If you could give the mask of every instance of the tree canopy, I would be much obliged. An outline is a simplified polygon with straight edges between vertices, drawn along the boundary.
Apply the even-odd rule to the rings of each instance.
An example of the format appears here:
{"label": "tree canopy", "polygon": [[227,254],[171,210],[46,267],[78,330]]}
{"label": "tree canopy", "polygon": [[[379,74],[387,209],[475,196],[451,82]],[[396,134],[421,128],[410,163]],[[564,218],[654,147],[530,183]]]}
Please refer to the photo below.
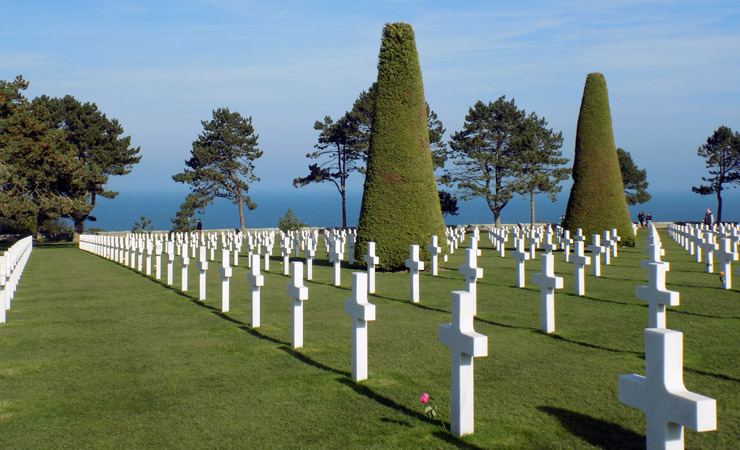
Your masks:
{"label": "tree canopy", "polygon": [[254,173],[254,161],[262,156],[262,151],[258,149],[258,135],[254,134],[251,117],[244,118],[237,112],[232,112],[227,108],[220,108],[213,111],[211,121],[201,121],[204,130],[192,144],[191,158],[185,161],[186,168],[183,172],[173,175],[173,181],[190,184],[191,192],[207,205],[217,197],[226,199],[238,206],[240,227],[245,229],[244,205],[251,211],[257,206],[247,194],[251,183],[261,181]]}
{"label": "tree canopy", "polygon": [[64,138],[70,149],[74,149],[74,156],[82,163],[86,170],[82,171],[74,183],[70,183],[64,195],[76,201],[89,204],[90,208],[74,208],[62,215],[74,221],[76,233],[83,232],[85,220],[95,221],[95,217],[90,215],[92,209],[96,204],[98,196],[111,199],[119,194],[106,188],[111,175],[124,175],[129,173],[134,165],[140,161],[140,147],[131,147],[131,136],[121,137],[124,131],[117,119],[110,119],[98,109],[95,103],[81,103],[69,94],[63,98],[50,98],[44,95],[33,100],[33,105],[42,105],[49,110],[48,122],[51,129],[63,131]]}
{"label": "tree canopy", "polygon": [[470,108],[461,131],[455,133],[451,136],[449,156],[455,167],[448,170],[446,174],[450,182],[457,187],[463,200],[469,200],[478,197],[484,198],[493,214],[496,225],[500,225],[501,211],[516,193],[516,176],[520,167],[517,161],[517,140],[521,134],[526,113],[515,106],[514,99],[506,101],[504,95],[494,102],[485,103],[478,101]]}
{"label": "tree canopy", "polygon": [[535,204],[534,195],[543,193],[547,194],[550,200],[554,202],[557,194],[562,190],[560,183],[568,178],[570,174],[570,167],[561,167],[569,162],[568,158],[563,157],[560,149],[563,143],[562,132],[555,133],[552,128],[547,128],[548,122],[543,118],[539,118],[533,111],[523,120],[519,135],[515,140],[515,158],[518,165],[512,189],[524,196],[528,196],[530,201],[531,225],[535,224]]}
{"label": "tree canopy", "polygon": [[645,169],[639,169],[634,162],[630,153],[620,148],[616,149],[620,167],[626,200],[628,205],[633,205],[645,203],[651,199],[651,195],[647,191],[648,184]]}
{"label": "tree canopy", "polygon": [[66,141],[64,130],[51,129],[48,125],[50,118],[49,110],[42,104],[29,102],[22,93],[29,85],[20,75],[12,82],[0,81],[0,217],[12,220],[20,220],[28,225],[28,232],[37,232],[37,226],[47,221],[76,212],[87,213],[93,208],[68,193],[81,188],[80,181],[90,176],[91,169],[78,158],[77,149]]}
{"label": "tree canopy", "polygon": [[706,143],[699,147],[697,151],[698,156],[703,157],[710,176],[701,178],[706,183],[697,187],[692,187],[692,191],[701,195],[715,194],[717,198],[717,222],[722,222],[722,191],[729,187],[735,187],[740,181],[740,133],[736,132],[725,126],[720,126],[712,135],[708,137]]}

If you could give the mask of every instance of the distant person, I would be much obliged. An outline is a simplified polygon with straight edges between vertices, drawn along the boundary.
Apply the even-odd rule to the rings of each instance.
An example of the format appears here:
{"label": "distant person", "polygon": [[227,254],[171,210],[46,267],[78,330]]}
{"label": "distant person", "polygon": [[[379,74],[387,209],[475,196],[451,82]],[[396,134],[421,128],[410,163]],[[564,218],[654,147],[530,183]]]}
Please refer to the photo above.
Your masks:
{"label": "distant person", "polygon": [[640,226],[640,228],[643,228],[644,226],[645,214],[641,210],[637,216]]}
{"label": "distant person", "polygon": [[651,213],[647,213],[647,214],[645,217],[645,227],[649,227],[651,220],[652,222],[652,217]]}
{"label": "distant person", "polygon": [[708,226],[711,227],[714,223],[714,217],[709,207],[706,211],[703,221],[703,224]]}
{"label": "distant person", "polygon": [[199,235],[202,233],[202,223],[200,219],[198,219],[197,222],[196,226],[196,230]]}

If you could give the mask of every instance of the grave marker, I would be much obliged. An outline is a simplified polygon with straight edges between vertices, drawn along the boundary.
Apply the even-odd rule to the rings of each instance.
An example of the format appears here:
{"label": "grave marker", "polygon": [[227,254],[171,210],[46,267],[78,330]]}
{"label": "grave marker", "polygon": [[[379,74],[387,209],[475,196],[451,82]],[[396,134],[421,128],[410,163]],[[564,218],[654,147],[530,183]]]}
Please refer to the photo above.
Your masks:
{"label": "grave marker", "polygon": [[465,291],[452,291],[451,296],[451,323],[439,325],[438,336],[439,342],[449,347],[451,355],[451,392],[450,421],[452,433],[461,436],[474,433],[474,357],[484,357],[488,355],[488,337],[474,331],[473,322],[473,299],[471,294]]}
{"label": "grave marker", "polygon": [[345,298],[344,303],[344,311],[352,316],[352,328],[351,349],[352,363],[351,367],[352,377],[355,381],[359,381],[366,380],[368,376],[368,365],[367,361],[368,351],[368,336],[367,321],[375,321],[375,306],[367,301],[367,273],[352,273],[352,298]]}
{"label": "grave marker", "polygon": [[286,290],[292,300],[291,319],[291,345],[293,349],[303,348],[303,302],[308,300],[308,288],[303,285],[303,263],[299,261],[295,261],[291,263],[292,265],[292,280],[286,284]]}
{"label": "grave marker", "polygon": [[685,388],[683,378],[683,333],[667,329],[646,328],[644,332],[645,340],[645,376],[633,374],[619,376],[619,402],[642,410],[646,418],[646,450],[662,449],[677,450],[684,450],[684,426],[699,432],[716,430],[716,400],[689,391]]}
{"label": "grave marker", "polygon": [[260,274],[260,260],[261,258],[259,254],[249,254],[250,259],[252,259],[250,270],[247,274],[247,280],[250,285],[251,320],[251,327],[256,328],[260,327],[260,311],[261,307],[260,298],[260,289],[264,284],[264,276]]}
{"label": "grave marker", "polygon": [[379,257],[375,255],[375,242],[369,241],[371,242],[367,242],[367,253],[364,257],[364,260],[367,266],[367,285],[369,294],[375,293],[375,267],[379,262]]}
{"label": "grave marker", "polygon": [[477,279],[483,277],[483,269],[478,267],[477,266],[477,251],[473,248],[468,248],[466,251],[466,264],[462,265],[459,265],[459,272],[465,277],[466,287],[466,291],[472,293],[473,303],[473,316],[477,315]]}
{"label": "grave marker", "polygon": [[541,255],[540,266],[542,272],[533,274],[533,284],[541,286],[541,330],[546,333],[551,333],[555,331],[555,314],[554,295],[555,289],[563,289],[563,278],[554,275],[554,256],[550,253]]}
{"label": "grave marker", "polygon": [[419,245],[411,245],[410,250],[410,258],[405,260],[405,266],[409,269],[410,279],[410,301],[418,304],[420,295],[419,282],[419,273],[424,270],[424,262],[419,260]]}

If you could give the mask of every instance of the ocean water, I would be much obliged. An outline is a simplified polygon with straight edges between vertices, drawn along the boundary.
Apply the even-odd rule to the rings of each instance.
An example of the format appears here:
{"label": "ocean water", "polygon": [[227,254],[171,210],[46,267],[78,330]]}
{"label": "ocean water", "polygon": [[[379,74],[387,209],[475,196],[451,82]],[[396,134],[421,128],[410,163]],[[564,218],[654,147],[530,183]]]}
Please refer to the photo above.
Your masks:
{"label": "ocean water", "polygon": [[[304,189],[256,192],[251,197],[259,206],[253,211],[245,210],[245,227],[250,228],[261,228],[276,227],[278,220],[290,207],[299,220],[311,226],[322,227],[341,227],[341,199],[337,192],[320,192]],[[102,199],[92,213],[99,220],[86,223],[86,228],[99,228],[109,231],[129,231],[142,215],[152,220],[152,224],[156,230],[169,230],[172,226],[171,221],[184,198],[184,194],[168,192],[122,192],[114,200]],[[712,196],[702,196],[689,192],[651,193],[653,197],[649,203],[628,207],[634,222],[640,210],[652,214],[653,221],[701,221],[705,211],[709,207],[716,215],[716,198]],[[237,228],[239,223],[237,206],[223,199],[218,199],[205,209],[204,214],[195,216],[202,219],[205,229]],[[493,222],[493,215],[482,198],[465,202],[458,202],[459,215],[445,217],[447,225],[468,224],[488,224]],[[558,223],[566,208],[568,193],[564,191],[554,203],[544,195],[536,197],[536,222]],[[530,223],[529,200],[515,196],[502,211],[501,223]],[[723,195],[723,221],[740,222],[740,190],[732,190]],[[357,226],[362,192],[351,192],[347,198],[347,216],[348,226]]]}

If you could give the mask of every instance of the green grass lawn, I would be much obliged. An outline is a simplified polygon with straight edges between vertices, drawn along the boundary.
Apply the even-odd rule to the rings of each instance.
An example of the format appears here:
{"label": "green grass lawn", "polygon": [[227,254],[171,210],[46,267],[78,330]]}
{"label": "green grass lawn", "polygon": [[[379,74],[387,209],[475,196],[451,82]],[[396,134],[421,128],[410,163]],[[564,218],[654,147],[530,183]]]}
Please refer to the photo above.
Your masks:
{"label": "green grass lawn", "polygon": [[[647,282],[646,270],[641,268],[643,233],[636,249],[623,249],[610,266],[602,266],[602,278],[586,277],[586,297],[573,296],[573,267],[556,254],[556,273],[565,278],[565,288],[556,294],[556,333],[547,336],[539,331],[539,290],[530,281],[540,262],[527,262],[527,288],[516,289],[513,258],[499,258],[483,235],[479,263],[486,277],[479,281],[476,331],[489,336],[489,357],[475,359],[476,434],[458,439],[424,416],[419,394],[427,391],[449,421],[450,350],[437,341],[437,325],[450,321],[450,291],[465,289],[457,267],[464,262],[464,250],[458,250],[442,268],[438,277],[422,274],[420,305],[408,302],[408,273],[377,273],[376,319],[369,324],[369,380],[356,384],[350,377],[350,319],[343,309],[343,298],[351,296],[351,268],[342,270],[342,287],[332,286],[332,274],[321,245],[304,311],[304,349],[290,349],[290,303],[279,257],[274,257],[262,291],[261,328],[251,329],[246,259],[242,257],[231,281],[231,312],[220,313],[220,280],[216,261],[209,264],[207,301],[197,302],[197,265],[191,259],[189,292],[180,293],[179,256],[176,260],[174,287],[67,245],[38,246],[33,251],[5,324],[0,325],[0,449],[66,448],[388,448],[627,449],[644,447],[645,419],[641,412],[617,401],[618,375],[631,373],[644,374],[643,328],[647,326],[647,306],[634,297],[635,286]],[[718,431],[705,433],[686,432],[687,449],[731,449],[740,447],[740,293],[721,290],[718,275],[703,273],[704,267],[662,233],[670,269],[667,288],[680,291],[681,306],[668,309],[667,327],[684,333],[684,378],[687,389],[717,399]]]}

